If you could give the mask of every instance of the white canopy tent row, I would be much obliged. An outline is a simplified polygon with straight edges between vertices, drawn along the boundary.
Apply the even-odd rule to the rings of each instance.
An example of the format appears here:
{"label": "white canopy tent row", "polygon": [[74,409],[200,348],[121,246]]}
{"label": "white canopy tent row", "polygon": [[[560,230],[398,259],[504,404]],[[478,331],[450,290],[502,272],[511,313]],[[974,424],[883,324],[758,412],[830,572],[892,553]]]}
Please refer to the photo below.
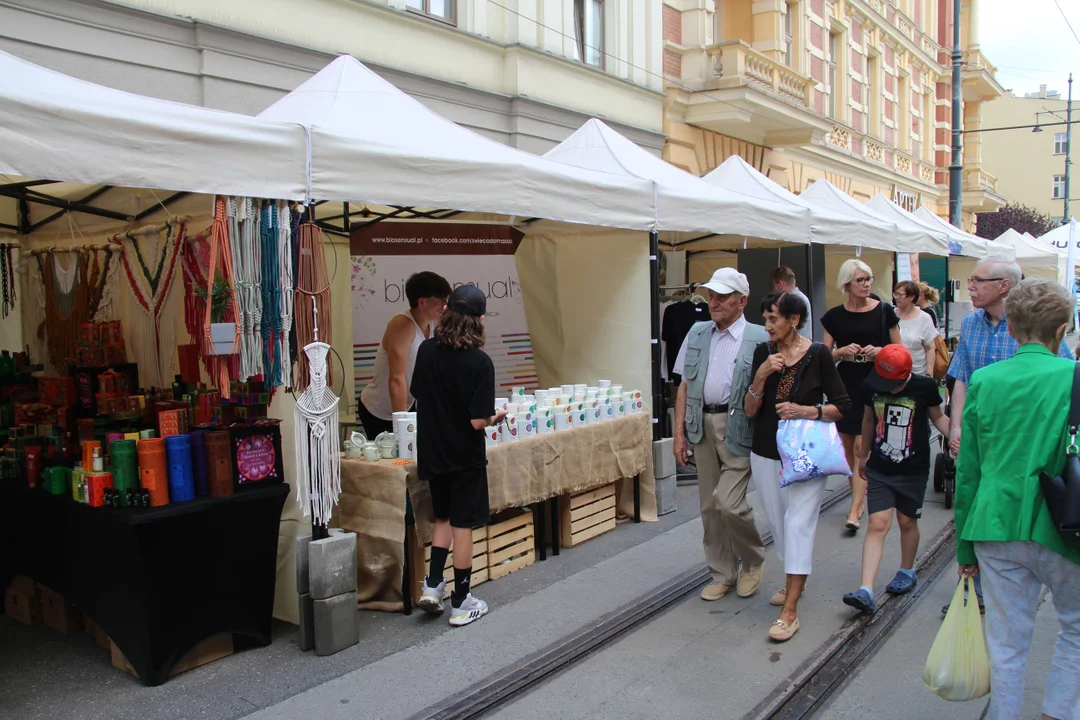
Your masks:
{"label": "white canopy tent row", "polygon": [[1048,244],[1042,243],[1026,233],[1022,234],[1011,228],[994,239],[994,244],[1012,248],[1015,255],[1015,262],[1021,267],[1026,277],[1043,277],[1057,281],[1063,273],[1067,255],[1066,250],[1059,251]]}
{"label": "white canopy tent row", "polygon": [[1080,229],[1075,218],[1070,218],[1069,221],[1038,237],[1037,242],[1053,249],[1064,256],[1064,261],[1059,270],[1058,282],[1071,289],[1076,282],[1070,283],[1070,279],[1075,277],[1075,269],[1077,264],[1078,244],[1080,240]]}

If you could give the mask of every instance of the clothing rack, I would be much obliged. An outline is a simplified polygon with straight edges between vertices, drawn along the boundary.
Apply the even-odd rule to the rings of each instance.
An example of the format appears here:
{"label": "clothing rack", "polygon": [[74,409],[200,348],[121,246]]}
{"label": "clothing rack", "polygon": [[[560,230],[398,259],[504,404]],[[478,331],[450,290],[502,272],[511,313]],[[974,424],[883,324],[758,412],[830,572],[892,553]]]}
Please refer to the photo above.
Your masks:
{"label": "clothing rack", "polygon": [[697,283],[686,283],[688,284],[670,285],[661,285],[657,288],[662,291],[667,290],[672,290],[687,289],[692,292],[701,285]]}

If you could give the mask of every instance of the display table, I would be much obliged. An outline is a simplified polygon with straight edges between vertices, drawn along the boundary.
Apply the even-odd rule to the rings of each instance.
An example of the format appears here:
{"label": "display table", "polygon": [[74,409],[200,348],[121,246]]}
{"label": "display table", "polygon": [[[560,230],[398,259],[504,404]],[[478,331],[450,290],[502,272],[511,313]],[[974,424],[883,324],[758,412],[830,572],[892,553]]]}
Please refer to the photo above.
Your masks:
{"label": "display table", "polygon": [[270,644],[279,519],[289,486],[278,485],[244,491],[231,497],[207,498],[149,509],[96,509],[64,497],[18,488],[0,488],[0,503],[8,517],[2,550],[15,556],[15,570],[58,592],[102,627],[148,686],[163,683],[172,667],[196,644],[219,633],[237,633],[250,637],[258,646]]}
{"label": "display table", "polygon": [[[657,519],[652,463],[651,417],[645,413],[603,423],[503,444],[487,448],[489,505],[492,512],[536,504],[567,493],[619,482],[619,512],[624,516],[633,516],[633,478],[639,478],[641,485],[641,518],[649,522]],[[342,492],[332,525],[358,534],[358,602],[361,609],[392,611],[403,609],[402,578],[405,564],[406,490],[415,509],[416,538],[410,558],[416,577],[424,574],[416,562],[419,545],[430,541],[433,527],[428,485],[419,481],[415,463],[396,465],[391,461],[368,461],[348,458],[342,461]]]}

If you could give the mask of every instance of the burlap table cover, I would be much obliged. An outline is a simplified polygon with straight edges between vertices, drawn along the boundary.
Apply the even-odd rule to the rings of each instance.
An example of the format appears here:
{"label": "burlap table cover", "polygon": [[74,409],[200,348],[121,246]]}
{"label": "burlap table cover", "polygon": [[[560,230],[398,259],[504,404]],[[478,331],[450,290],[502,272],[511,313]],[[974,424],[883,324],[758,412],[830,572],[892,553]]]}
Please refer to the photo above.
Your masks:
{"label": "burlap table cover", "polygon": [[[657,520],[653,471],[650,415],[641,414],[564,432],[538,436],[488,448],[489,504],[492,512],[533,504],[560,495],[617,482],[618,512],[624,517],[633,515],[633,477],[641,475],[641,516],[643,521]],[[389,461],[372,462],[348,459],[342,460],[342,492],[333,525],[358,534],[358,601],[360,609],[402,610],[401,581],[404,562],[405,517],[405,493],[407,487],[413,504],[416,527],[413,561],[423,557],[419,545],[430,541],[433,528],[431,502],[427,484],[419,481],[415,465],[394,465]]]}

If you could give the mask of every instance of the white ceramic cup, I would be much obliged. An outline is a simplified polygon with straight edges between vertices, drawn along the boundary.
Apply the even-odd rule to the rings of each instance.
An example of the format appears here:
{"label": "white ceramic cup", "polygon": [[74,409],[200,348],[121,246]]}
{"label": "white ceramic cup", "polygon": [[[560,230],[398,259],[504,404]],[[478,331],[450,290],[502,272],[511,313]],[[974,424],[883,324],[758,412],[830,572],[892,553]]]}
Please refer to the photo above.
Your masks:
{"label": "white ceramic cup", "polygon": [[534,417],[532,413],[522,412],[518,412],[516,419],[516,424],[521,438],[534,436],[535,432]]}
{"label": "white ceramic cup", "polygon": [[599,406],[594,406],[586,409],[585,414],[586,424],[591,425],[598,424],[601,420],[601,410]]}
{"label": "white ceramic cup", "polygon": [[546,395],[539,399],[538,408],[551,408],[555,406],[555,402],[556,398],[550,395]]}
{"label": "white ceramic cup", "polygon": [[525,386],[513,386],[511,389],[511,398],[519,398],[525,394]]}
{"label": "white ceramic cup", "polygon": [[600,407],[600,419],[602,423],[614,419],[614,408],[610,398],[603,399],[605,400]]}
{"label": "white ceramic cup", "polygon": [[509,417],[515,415],[520,411],[520,407],[519,403],[515,402],[508,402],[505,408]]}
{"label": "white ceramic cup", "polygon": [[505,410],[509,402],[509,398],[495,398],[495,409],[503,409]]}
{"label": "white ceramic cup", "polygon": [[621,398],[623,391],[623,385],[613,384],[610,389],[610,394],[612,397]]}
{"label": "white ceramic cup", "polygon": [[569,430],[573,426],[572,417],[572,413],[568,412],[566,408],[560,408],[558,412],[555,415],[554,429],[557,431],[564,431]]}
{"label": "white ceramic cup", "polygon": [[573,398],[574,402],[581,403],[586,400],[586,391],[575,391]]}
{"label": "white ceramic cup", "polygon": [[587,416],[587,412],[583,407],[576,410],[573,416],[573,427],[583,427],[586,423]]}
{"label": "white ceramic cup", "polygon": [[540,435],[548,434],[554,431],[555,417],[555,411],[550,406],[539,408],[536,415],[536,433]]}
{"label": "white ceramic cup", "polygon": [[519,428],[517,420],[517,413],[512,414],[508,414],[503,423],[504,428],[504,436],[500,438],[500,442],[514,442],[518,440],[519,436]]}
{"label": "white ceramic cup", "polygon": [[626,414],[626,405],[622,398],[614,398],[613,396],[612,400],[613,414],[614,418],[623,418]]}
{"label": "white ceramic cup", "polygon": [[499,441],[499,431],[498,426],[490,426],[485,428],[485,439],[487,447],[492,447],[497,445]]}

